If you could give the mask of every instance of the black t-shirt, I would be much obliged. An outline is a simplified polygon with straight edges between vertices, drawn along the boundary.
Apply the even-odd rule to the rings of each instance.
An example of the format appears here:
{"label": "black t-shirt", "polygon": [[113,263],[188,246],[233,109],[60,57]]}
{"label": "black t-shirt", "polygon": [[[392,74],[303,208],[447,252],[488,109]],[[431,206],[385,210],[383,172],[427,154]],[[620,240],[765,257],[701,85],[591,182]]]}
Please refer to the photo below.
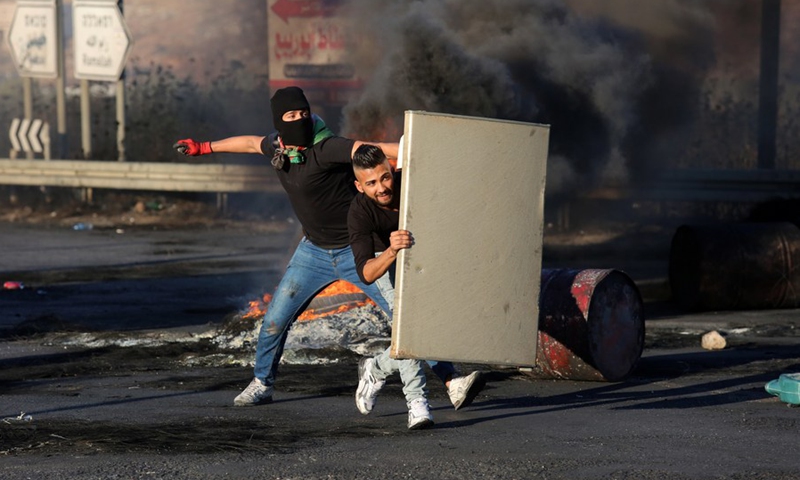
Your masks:
{"label": "black t-shirt", "polygon": [[[398,229],[399,223],[399,212],[382,208],[362,193],[358,193],[351,201],[347,222],[351,247],[354,255],[357,272],[362,282],[367,283],[364,278],[363,273],[364,266],[368,260],[375,257],[375,253],[386,250],[390,244],[390,234]],[[400,195],[401,173],[396,171],[393,175],[393,187],[394,195]]]}
{"label": "black t-shirt", "polygon": [[[304,163],[293,164],[286,160],[281,170],[276,170],[279,179],[288,196],[306,237],[317,246],[324,248],[343,248],[349,244],[347,225],[347,216],[351,200],[357,191],[355,187],[351,161],[352,150],[355,140],[335,136],[323,140],[303,152],[306,159]],[[272,141],[275,137],[271,135],[263,139],[261,147],[263,154],[271,158],[275,150]]]}

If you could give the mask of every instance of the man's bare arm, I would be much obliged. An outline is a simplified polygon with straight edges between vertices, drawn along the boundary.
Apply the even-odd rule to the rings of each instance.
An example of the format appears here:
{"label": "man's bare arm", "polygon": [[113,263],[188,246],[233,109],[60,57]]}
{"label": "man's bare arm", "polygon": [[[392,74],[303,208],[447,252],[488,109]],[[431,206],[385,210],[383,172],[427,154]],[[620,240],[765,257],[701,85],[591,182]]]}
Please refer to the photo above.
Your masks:
{"label": "man's bare arm", "polygon": [[390,233],[390,246],[377,257],[367,260],[363,268],[363,275],[366,282],[371,283],[375,281],[383,275],[391,266],[396,261],[396,257],[399,251],[406,248],[410,248],[413,244],[413,238],[410,232],[406,230],[400,230]]}
{"label": "man's bare arm", "polygon": [[172,146],[181,154],[192,157],[217,153],[258,153],[263,154],[261,147],[261,142],[266,137],[260,136],[236,136],[216,141],[205,141],[199,142],[189,138],[179,140]]}
{"label": "man's bare arm", "polygon": [[263,136],[244,135],[246,136],[235,136],[216,141],[211,141],[211,149],[216,153],[255,153],[262,154],[261,145],[264,138]]}

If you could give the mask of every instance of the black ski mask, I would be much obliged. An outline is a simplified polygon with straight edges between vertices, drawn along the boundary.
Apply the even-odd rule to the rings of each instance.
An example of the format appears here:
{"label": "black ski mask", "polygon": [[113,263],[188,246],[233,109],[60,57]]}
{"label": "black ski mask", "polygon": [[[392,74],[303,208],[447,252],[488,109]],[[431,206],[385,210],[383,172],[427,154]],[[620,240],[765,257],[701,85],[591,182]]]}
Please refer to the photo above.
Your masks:
{"label": "black ski mask", "polygon": [[310,113],[310,106],[303,92],[299,87],[292,86],[277,90],[271,99],[271,106],[274,124],[279,133],[284,144],[293,146],[304,147],[312,147],[314,138],[314,122],[311,116],[297,120],[288,122],[284,121],[282,117],[287,111],[307,109]]}

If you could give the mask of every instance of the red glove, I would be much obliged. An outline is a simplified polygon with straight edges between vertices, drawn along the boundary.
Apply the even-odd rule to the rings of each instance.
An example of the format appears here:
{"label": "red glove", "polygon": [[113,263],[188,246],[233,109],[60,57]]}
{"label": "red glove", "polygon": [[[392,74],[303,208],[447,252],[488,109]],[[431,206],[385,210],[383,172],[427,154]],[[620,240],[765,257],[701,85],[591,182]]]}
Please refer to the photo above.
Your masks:
{"label": "red glove", "polygon": [[198,156],[213,153],[210,144],[212,142],[197,142],[191,139],[183,139],[174,144],[173,147],[179,152],[188,156]]}

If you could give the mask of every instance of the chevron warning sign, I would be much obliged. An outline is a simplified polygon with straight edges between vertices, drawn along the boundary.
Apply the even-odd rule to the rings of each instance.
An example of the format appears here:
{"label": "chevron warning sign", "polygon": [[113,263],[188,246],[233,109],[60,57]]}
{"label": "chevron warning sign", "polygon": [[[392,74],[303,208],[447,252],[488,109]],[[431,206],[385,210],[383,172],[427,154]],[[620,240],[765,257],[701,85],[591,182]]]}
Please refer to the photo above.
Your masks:
{"label": "chevron warning sign", "polygon": [[50,149],[49,124],[39,119],[26,119],[13,118],[9,132],[9,136],[12,146],[12,158],[15,152],[21,152],[44,153],[44,158],[49,159]]}

